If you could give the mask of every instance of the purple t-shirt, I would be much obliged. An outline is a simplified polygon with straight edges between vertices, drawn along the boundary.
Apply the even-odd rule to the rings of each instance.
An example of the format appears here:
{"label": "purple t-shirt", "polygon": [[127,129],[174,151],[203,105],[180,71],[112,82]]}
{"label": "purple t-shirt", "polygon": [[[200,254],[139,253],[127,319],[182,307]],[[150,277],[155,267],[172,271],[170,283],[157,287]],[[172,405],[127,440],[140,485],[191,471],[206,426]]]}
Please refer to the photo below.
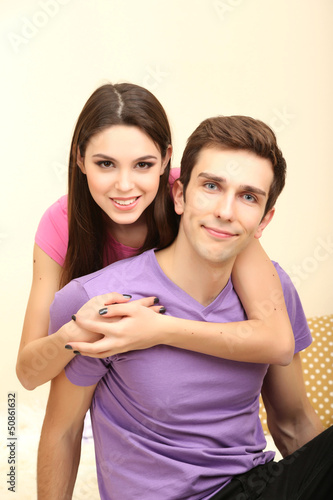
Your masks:
{"label": "purple t-shirt", "polygon": [[[94,395],[91,410],[101,500],[113,500],[137,498],[148,500],[208,499],[234,476],[273,459],[274,452],[263,452],[266,443],[258,413],[261,386],[269,365],[231,361],[163,345],[148,349],[128,352],[100,360],[82,356],[76,357],[66,368],[66,375],[73,384],[87,386],[99,382]],[[246,319],[243,309],[230,281],[216,299],[207,308],[199,303],[168,279],[159,266],[153,249],[137,257],[118,262],[86,277],[77,279],[58,292],[51,308],[50,334],[56,331],[91,297],[111,291],[132,294],[133,299],[156,295],[172,316],[212,322],[231,322]],[[297,293],[286,273],[275,263],[281,280],[296,342],[296,352],[311,344],[311,337]]]}

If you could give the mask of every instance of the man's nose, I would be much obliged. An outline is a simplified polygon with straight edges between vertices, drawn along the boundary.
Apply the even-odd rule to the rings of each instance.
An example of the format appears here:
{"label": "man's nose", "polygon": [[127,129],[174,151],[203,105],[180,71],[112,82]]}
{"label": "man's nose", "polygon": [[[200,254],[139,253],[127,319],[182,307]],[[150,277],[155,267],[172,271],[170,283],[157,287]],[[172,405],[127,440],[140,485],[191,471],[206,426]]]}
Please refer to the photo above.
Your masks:
{"label": "man's nose", "polygon": [[223,220],[234,220],[235,214],[235,201],[234,196],[231,192],[230,194],[226,193],[221,193],[221,195],[217,201],[215,209],[215,214],[214,212],[215,217],[219,218]]}

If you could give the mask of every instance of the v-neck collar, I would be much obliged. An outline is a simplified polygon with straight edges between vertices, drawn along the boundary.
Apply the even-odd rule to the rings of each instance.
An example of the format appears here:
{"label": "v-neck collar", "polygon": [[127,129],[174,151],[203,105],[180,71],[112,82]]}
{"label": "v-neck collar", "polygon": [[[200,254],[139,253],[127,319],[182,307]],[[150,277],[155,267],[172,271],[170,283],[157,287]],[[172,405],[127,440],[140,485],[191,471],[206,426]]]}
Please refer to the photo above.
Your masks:
{"label": "v-neck collar", "polygon": [[155,254],[155,250],[151,250],[151,263],[154,269],[154,274],[160,277],[160,281],[165,287],[175,298],[175,300],[184,301],[191,306],[192,303],[194,309],[208,314],[212,309],[216,309],[217,304],[226,299],[227,296],[232,292],[233,288],[231,278],[230,276],[226,285],[212,302],[206,306],[203,305],[195,299],[189,294],[184,290],[174,283],[164,272],[160,266],[158,262]]}

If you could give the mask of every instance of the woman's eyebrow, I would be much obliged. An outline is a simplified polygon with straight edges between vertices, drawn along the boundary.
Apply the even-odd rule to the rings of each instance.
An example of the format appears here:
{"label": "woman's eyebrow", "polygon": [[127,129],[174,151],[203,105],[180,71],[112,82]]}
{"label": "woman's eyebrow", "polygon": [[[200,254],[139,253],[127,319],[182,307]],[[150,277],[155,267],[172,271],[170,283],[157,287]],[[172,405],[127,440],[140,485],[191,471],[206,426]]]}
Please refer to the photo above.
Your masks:
{"label": "woman's eyebrow", "polygon": [[[93,158],[96,157],[102,158],[107,160],[111,160],[115,161],[115,159],[113,157],[106,155],[103,153],[97,153],[92,156]],[[134,160],[137,161],[142,161],[150,159],[158,159],[156,156],[152,155],[144,155],[146,156],[139,157]]]}

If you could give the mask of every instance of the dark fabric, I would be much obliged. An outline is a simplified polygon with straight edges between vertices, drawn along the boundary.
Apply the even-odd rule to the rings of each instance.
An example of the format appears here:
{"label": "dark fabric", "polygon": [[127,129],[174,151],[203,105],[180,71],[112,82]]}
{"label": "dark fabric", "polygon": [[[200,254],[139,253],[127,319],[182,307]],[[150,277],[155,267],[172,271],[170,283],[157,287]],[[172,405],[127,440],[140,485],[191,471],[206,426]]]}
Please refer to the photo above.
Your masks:
{"label": "dark fabric", "polygon": [[278,462],[272,461],[264,465],[256,467],[244,474],[237,476],[224,488],[210,500],[331,500],[333,496],[333,426],[326,430],[308,443],[292,454]]}

